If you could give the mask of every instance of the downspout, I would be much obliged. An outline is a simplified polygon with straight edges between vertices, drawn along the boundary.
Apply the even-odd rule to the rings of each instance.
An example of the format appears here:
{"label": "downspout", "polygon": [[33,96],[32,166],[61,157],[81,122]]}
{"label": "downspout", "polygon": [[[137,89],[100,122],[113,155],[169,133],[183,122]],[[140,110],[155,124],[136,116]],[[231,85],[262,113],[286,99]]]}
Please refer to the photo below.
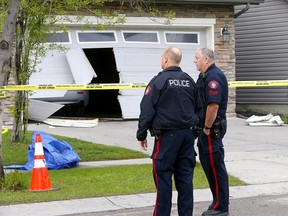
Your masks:
{"label": "downspout", "polygon": [[244,13],[249,10],[250,6],[250,3],[247,3],[245,8],[240,11],[236,14],[235,13],[234,18],[236,18],[243,14]]}

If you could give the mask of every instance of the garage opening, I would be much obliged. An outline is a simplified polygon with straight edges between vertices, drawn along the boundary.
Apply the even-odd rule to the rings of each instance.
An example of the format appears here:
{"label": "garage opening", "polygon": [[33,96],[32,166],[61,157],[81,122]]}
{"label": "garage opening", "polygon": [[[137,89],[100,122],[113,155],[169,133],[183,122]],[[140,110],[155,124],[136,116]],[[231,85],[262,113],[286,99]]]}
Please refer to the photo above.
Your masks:
{"label": "garage opening", "polygon": [[[91,49],[83,49],[86,56],[94,70],[97,76],[97,77],[92,79],[91,83],[119,83],[119,74],[117,70],[116,65],[114,53],[112,48],[95,48]],[[119,90],[89,90],[89,103],[85,110],[85,116],[89,117],[106,118],[122,118],[121,110],[118,99]]]}

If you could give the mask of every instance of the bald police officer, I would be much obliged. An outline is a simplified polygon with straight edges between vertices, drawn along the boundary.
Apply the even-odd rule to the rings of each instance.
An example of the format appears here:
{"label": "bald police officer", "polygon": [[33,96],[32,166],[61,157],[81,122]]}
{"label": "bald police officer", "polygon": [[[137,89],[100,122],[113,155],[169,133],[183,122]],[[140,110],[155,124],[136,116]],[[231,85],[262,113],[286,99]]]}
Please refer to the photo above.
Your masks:
{"label": "bald police officer", "polygon": [[161,60],[162,71],[150,81],[145,91],[140,105],[141,111],[139,118],[137,136],[140,146],[143,150],[147,150],[147,130],[150,130],[155,136],[154,148],[151,157],[153,164],[153,175],[156,188],[156,201],[153,216],[170,216],[172,203],[172,176],[174,175],[175,184],[178,192],[178,214],[181,216],[192,216],[193,212],[193,187],[192,183],[194,170],[196,163],[194,151],[194,145],[195,137],[192,129],[198,122],[198,118],[195,114],[195,109],[197,101],[197,88],[195,82],[190,76],[183,72],[179,66],[182,56],[181,51],[175,47],[171,47],[164,50]]}

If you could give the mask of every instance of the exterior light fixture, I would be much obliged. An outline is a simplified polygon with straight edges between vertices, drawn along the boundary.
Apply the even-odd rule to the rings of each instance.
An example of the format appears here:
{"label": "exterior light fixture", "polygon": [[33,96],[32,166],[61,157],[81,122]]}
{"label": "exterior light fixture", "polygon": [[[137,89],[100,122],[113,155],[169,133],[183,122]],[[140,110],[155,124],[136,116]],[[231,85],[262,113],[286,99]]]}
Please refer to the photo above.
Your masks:
{"label": "exterior light fixture", "polygon": [[221,29],[222,42],[229,42],[230,40],[230,33],[228,31],[228,26],[227,25],[223,25]]}

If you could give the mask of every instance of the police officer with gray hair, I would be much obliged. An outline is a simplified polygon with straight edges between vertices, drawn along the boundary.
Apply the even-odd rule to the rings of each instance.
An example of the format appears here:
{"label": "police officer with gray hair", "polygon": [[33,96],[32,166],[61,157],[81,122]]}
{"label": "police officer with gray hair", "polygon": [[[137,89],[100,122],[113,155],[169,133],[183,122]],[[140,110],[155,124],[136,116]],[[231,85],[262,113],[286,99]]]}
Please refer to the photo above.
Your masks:
{"label": "police officer with gray hair", "polygon": [[175,184],[178,194],[177,206],[179,216],[193,216],[193,180],[194,168],[196,164],[194,146],[195,137],[193,129],[198,123],[198,118],[195,113],[197,108],[197,100],[198,94],[196,85],[194,81],[190,76],[183,72],[179,66],[182,56],[181,51],[175,47],[170,47],[165,49],[162,55],[161,62],[162,71],[150,81],[145,90],[140,106],[141,111],[138,125],[137,136],[141,149],[147,150],[147,131],[149,131],[155,136],[154,147],[151,157],[153,164],[153,175],[156,188],[156,201],[153,216],[170,216],[172,203],[172,176],[174,175]]}
{"label": "police officer with gray hair", "polygon": [[200,73],[197,81],[197,85],[203,109],[199,115],[200,119],[200,125],[203,129],[200,133],[198,139],[199,158],[209,183],[213,198],[213,200],[207,211],[203,212],[202,216],[225,216],[229,215],[229,188],[228,175],[224,161],[224,149],[222,140],[226,132],[227,126],[226,115],[228,96],[228,84],[225,74],[214,64],[214,53],[211,49],[203,48],[196,51],[194,63]]}

